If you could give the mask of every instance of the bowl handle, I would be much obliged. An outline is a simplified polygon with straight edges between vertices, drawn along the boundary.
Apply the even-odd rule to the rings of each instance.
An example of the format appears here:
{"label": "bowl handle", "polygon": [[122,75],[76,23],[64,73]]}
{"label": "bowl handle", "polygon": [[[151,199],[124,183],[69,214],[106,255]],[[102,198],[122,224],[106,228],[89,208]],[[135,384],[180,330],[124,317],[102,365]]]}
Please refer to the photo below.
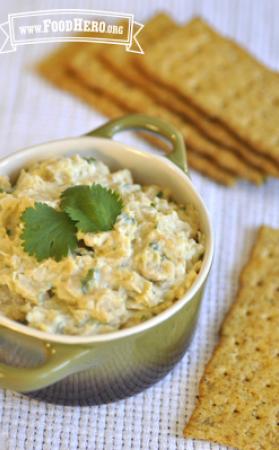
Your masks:
{"label": "bowl handle", "polygon": [[171,152],[167,157],[187,174],[188,170],[186,159],[186,150],[184,140],[180,132],[170,124],[158,118],[142,114],[132,114],[110,121],[104,125],[86,134],[86,136],[91,136],[111,138],[117,133],[125,130],[134,129],[143,129],[160,135],[171,141],[173,148]]}
{"label": "bowl handle", "polygon": [[[94,349],[88,347],[74,346],[63,344],[52,344],[46,343],[43,347],[46,357],[44,362],[39,366],[29,368],[12,366],[4,363],[0,363],[0,387],[2,388],[20,392],[29,392],[44,388],[78,371],[92,366],[92,361],[94,361]],[[4,329],[1,332],[1,337],[3,337]],[[11,332],[7,330],[9,334]]]}

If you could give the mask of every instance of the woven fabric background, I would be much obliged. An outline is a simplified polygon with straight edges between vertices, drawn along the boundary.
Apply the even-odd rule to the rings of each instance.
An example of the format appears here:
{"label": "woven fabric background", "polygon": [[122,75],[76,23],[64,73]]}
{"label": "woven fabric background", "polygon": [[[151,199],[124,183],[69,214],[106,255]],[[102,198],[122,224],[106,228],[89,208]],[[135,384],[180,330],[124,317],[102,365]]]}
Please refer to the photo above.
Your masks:
{"label": "woven fabric background", "polygon": [[[264,186],[256,187],[243,182],[233,189],[224,188],[193,172],[193,181],[207,204],[213,221],[216,245],[214,262],[203,303],[197,330],[189,351],[178,365],[165,379],[143,393],[123,401],[103,406],[82,408],[54,406],[31,400],[21,395],[7,391],[0,391],[0,450],[117,450],[121,449],[130,450],[175,450],[224,450],[224,447],[203,442],[185,440],[182,436],[182,430],[193,409],[199,380],[217,339],[219,326],[236,294],[240,270],[247,259],[259,225],[263,223],[279,227],[279,180],[269,180]],[[74,98],[49,86],[32,72],[33,63],[52,48],[49,44],[37,45],[18,47],[15,53],[0,55],[0,130],[0,156],[9,154],[22,147],[61,137],[79,135],[102,123],[105,119]],[[221,31],[239,41],[269,66],[279,70],[279,2],[275,0],[176,0],[126,0],[80,1],[76,0],[44,1],[10,1],[0,3],[0,22],[6,22],[8,13],[53,8],[79,8],[98,9],[134,13],[136,20],[143,21],[158,10],[167,10],[180,21],[185,21],[193,15],[202,15]],[[131,135],[122,135],[117,138],[142,148],[143,144]]]}

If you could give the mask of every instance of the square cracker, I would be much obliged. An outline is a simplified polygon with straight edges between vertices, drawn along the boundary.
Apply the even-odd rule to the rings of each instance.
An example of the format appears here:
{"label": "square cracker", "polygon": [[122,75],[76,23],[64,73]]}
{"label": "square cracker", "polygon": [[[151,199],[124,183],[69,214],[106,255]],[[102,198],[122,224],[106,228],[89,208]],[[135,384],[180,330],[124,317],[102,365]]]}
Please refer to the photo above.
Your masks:
{"label": "square cracker", "polygon": [[[206,157],[210,159],[225,170],[235,176],[241,177],[258,184],[263,183],[263,175],[257,170],[249,166],[240,158],[232,152],[227,149],[223,148],[206,138],[196,127],[182,119],[177,115],[158,103],[139,87],[122,79],[110,70],[102,60],[100,55],[108,51],[104,47],[100,50],[99,46],[90,46],[85,51],[77,54],[69,63],[69,69],[85,84],[91,89],[97,89],[101,90],[108,96],[123,107],[131,112],[140,113],[144,113],[157,116],[171,123],[181,131],[189,148],[196,152],[202,157]],[[170,24],[166,24],[166,20],[161,20],[161,14],[153,18],[149,23],[153,23],[153,38],[156,30],[157,36],[165,33],[166,27],[168,31]]]}
{"label": "square cracker", "polygon": [[279,229],[261,227],[250,259],[241,276],[239,293],[222,326],[220,342],[206,368],[199,387],[198,403],[184,431],[185,436],[200,439],[204,439],[231,446],[241,450],[275,450],[279,448],[279,321]]}
{"label": "square cracker", "polygon": [[[99,54],[100,58],[122,78],[133,84],[138,86],[148,93],[160,103],[189,121],[208,138],[220,145],[220,151],[233,151],[249,165],[253,166],[264,174],[279,177],[279,167],[276,167],[273,161],[258,154],[246,144],[237,139],[230,131],[225,128],[218,122],[208,117],[178,95],[174,92],[163,85],[153,80],[142,71],[141,63],[144,59],[142,55],[130,54],[118,46],[111,46]],[[164,14],[159,14],[146,23],[141,35],[142,45],[147,53],[154,43],[163,35],[171,33],[179,28],[177,24]]]}
{"label": "square cracker", "polygon": [[[73,94],[87,103],[106,116],[112,119],[130,113],[130,111],[117,103],[98,89],[89,88],[85,85],[68,70],[68,62],[89,44],[77,43],[64,46],[39,63],[37,67],[38,73],[54,85],[64,90]],[[191,167],[219,183],[229,186],[235,184],[236,179],[229,173],[219,167],[209,159],[198,154],[190,149],[188,149],[187,155],[189,163]],[[148,134],[141,133],[142,137],[153,145],[160,148],[165,151],[169,150],[167,146],[164,146],[162,141]]]}
{"label": "square cracker", "polygon": [[251,146],[257,151],[279,163],[279,76],[261,64],[247,52],[231,40],[221,36],[202,20],[198,18],[191,21],[184,27],[166,36],[156,43],[141,62],[142,67],[152,77],[160,81],[173,89],[210,117],[218,120]]}

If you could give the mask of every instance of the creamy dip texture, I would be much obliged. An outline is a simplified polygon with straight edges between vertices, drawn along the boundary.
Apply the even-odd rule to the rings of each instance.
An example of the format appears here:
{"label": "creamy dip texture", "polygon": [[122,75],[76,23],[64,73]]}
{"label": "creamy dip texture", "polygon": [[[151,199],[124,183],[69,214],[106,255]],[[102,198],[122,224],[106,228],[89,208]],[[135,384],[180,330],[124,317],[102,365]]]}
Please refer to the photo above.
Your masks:
{"label": "creamy dip texture", "polygon": [[[69,158],[51,159],[31,165],[28,169],[22,170],[15,185],[11,186],[8,177],[0,177],[0,310],[3,315],[37,329],[51,333],[75,335],[93,335],[131,326],[148,319],[170,306],[174,301],[182,297],[192,284],[200,270],[204,249],[204,237],[201,232],[197,211],[190,205],[180,206],[170,200],[170,192],[157,186],[142,186],[133,182],[131,171],[124,169],[112,173],[102,162],[83,158],[77,155]],[[124,205],[111,231],[92,233],[78,232],[79,246],[76,251],[59,261],[49,258],[41,262],[24,251],[21,237],[23,225],[21,219],[22,213],[36,202],[45,203],[58,209],[60,194],[70,186],[89,185],[98,183],[119,193]]]}

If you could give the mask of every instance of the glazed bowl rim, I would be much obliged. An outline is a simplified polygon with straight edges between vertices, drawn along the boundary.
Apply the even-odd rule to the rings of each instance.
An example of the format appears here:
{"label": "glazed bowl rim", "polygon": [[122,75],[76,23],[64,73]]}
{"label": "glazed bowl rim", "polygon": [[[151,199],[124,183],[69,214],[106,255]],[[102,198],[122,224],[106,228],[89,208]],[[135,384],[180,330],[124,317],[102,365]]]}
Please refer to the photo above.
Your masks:
{"label": "glazed bowl rim", "polygon": [[[44,332],[17,322],[4,316],[0,315],[0,325],[18,333],[44,341],[60,344],[84,345],[112,341],[147,331],[149,329],[155,327],[168,319],[175,314],[191,300],[203,286],[209,273],[213,257],[213,233],[211,223],[207,209],[200,195],[197,191],[188,175],[179,168],[166,157],[142,150],[135,149],[129,145],[118,142],[107,138],[97,137],[82,136],[80,137],[57,139],[26,147],[0,159],[0,169],[3,165],[8,167],[14,164],[18,158],[26,156],[33,152],[38,152],[38,158],[34,157],[34,161],[44,159],[39,157],[39,148],[49,144],[61,144],[66,142],[73,143],[73,141],[88,140],[95,140],[106,141],[113,146],[116,144],[125,151],[143,156],[156,163],[156,161],[164,164],[186,183],[188,189],[192,191],[199,205],[199,213],[202,209],[208,231],[206,249],[201,269],[196,279],[192,285],[180,299],[176,301],[164,311],[153,317],[134,326],[128,328],[97,335],[89,336],[82,336],[55,334]],[[102,148],[97,150],[102,153]],[[80,152],[77,147],[77,154]]]}

